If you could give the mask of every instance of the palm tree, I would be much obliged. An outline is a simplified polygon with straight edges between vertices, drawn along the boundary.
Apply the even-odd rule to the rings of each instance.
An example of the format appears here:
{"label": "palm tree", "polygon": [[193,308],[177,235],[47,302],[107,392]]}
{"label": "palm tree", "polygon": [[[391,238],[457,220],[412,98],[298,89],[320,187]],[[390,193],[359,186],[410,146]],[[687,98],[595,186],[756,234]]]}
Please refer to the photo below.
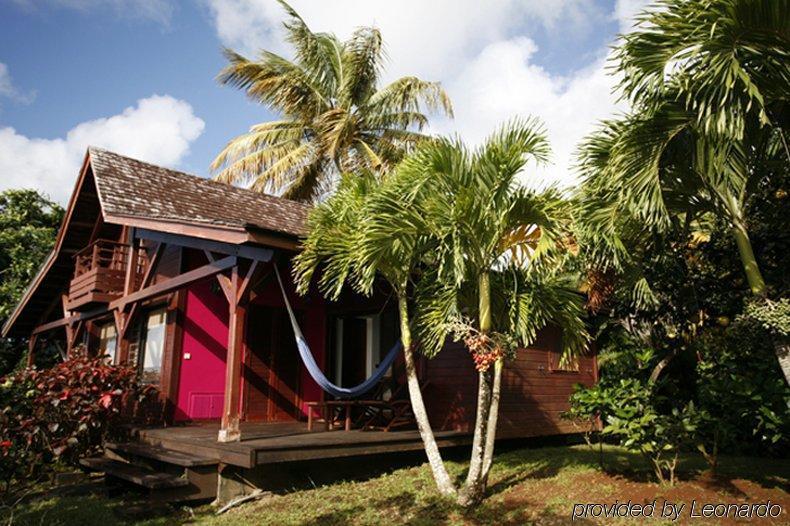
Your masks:
{"label": "palm tree", "polygon": [[[581,146],[580,161],[583,176],[582,195],[592,209],[588,229],[598,234],[600,246],[622,251],[622,242],[604,234],[615,235],[615,219],[621,210],[644,222],[646,226],[662,229],[690,224],[706,213],[728,220],[751,292],[755,297],[764,298],[769,294],[749,237],[745,205],[756,182],[790,161],[786,139],[787,103],[790,91],[790,15],[787,0],[692,0],[684,2],[661,0],[641,16],[641,26],[623,37],[615,56],[624,96],[630,99],[635,109],[622,119],[606,122]],[[790,354],[785,346],[779,345],[776,352],[786,379],[790,382]]]}
{"label": "palm tree", "polygon": [[578,353],[585,345],[587,336],[582,319],[583,311],[579,295],[567,288],[558,270],[566,253],[569,215],[566,202],[556,190],[537,192],[522,188],[517,180],[529,160],[544,161],[548,155],[548,144],[541,126],[535,120],[514,120],[504,126],[475,151],[471,151],[458,141],[444,140],[425,145],[400,165],[395,175],[402,194],[411,195],[411,206],[400,208],[401,221],[428,236],[434,245],[423,271],[430,274],[418,302],[421,343],[429,356],[439,352],[448,336],[463,337],[474,354],[478,367],[479,384],[475,428],[470,466],[464,488],[459,495],[459,503],[466,506],[477,504],[483,496],[493,458],[502,372],[506,354],[517,346],[531,344],[540,328],[552,322],[566,329],[564,341],[568,353]]}
{"label": "palm tree", "polygon": [[420,389],[414,357],[414,344],[411,328],[409,289],[422,255],[427,250],[425,237],[411,225],[402,221],[403,215],[396,213],[392,215],[383,212],[387,210],[400,210],[400,200],[404,195],[380,183],[372,174],[364,173],[344,176],[336,193],[311,211],[308,219],[309,233],[303,244],[303,250],[295,259],[294,272],[299,291],[305,294],[315,274],[319,272],[318,287],[327,298],[337,298],[345,285],[349,284],[360,293],[371,295],[376,278],[381,277],[387,281],[397,297],[401,334],[410,400],[418,427],[437,487],[442,495],[455,495],[455,489],[442,460],[427,414]]}
{"label": "palm tree", "polygon": [[[448,336],[460,337],[494,351],[532,343],[540,329],[552,322],[565,330],[564,342],[568,355],[579,351],[587,341],[581,296],[571,289],[560,270],[566,246],[567,204],[556,191],[534,192],[519,187],[517,177],[529,158],[544,159],[548,152],[545,137],[534,121],[513,121],[496,134],[480,149],[472,153],[458,141],[442,139],[424,144],[379,181],[371,174],[345,176],[336,194],[310,212],[308,237],[294,267],[297,281],[303,293],[319,269],[318,286],[327,297],[336,297],[347,284],[363,294],[369,294],[378,275],[387,280],[397,296],[411,402],[439,491],[446,496],[457,492],[444,467],[426,414],[414,366],[414,325],[422,353],[430,357],[440,352]],[[492,367],[480,369],[478,403],[472,459],[466,483],[457,498],[462,505],[472,505],[482,499],[492,462],[504,355],[500,351]]]}
{"label": "palm tree", "polygon": [[439,83],[425,81],[415,77],[402,77],[382,88],[378,86],[384,58],[382,37],[378,29],[366,27],[357,30],[343,43],[333,34],[312,32],[298,14],[284,0],[278,0],[290,18],[286,24],[287,40],[294,48],[296,60],[292,61],[268,51],[261,51],[258,60],[251,60],[231,50],[225,52],[229,64],[218,76],[220,83],[243,89],[252,100],[264,104],[283,118],[253,126],[250,131],[231,140],[210,166],[218,180],[230,183],[250,183],[255,190],[277,192],[288,198],[303,200],[314,200],[326,194],[336,184],[340,174],[363,168],[378,170],[389,168],[426,136],[420,132],[429,121],[424,110],[440,110],[452,116],[451,102]]}

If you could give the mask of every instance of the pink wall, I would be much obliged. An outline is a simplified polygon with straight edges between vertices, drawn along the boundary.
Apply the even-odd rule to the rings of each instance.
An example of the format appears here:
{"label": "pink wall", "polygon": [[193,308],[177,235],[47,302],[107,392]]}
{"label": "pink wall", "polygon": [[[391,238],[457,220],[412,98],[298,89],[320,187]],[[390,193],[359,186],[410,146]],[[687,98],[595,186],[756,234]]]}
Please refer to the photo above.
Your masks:
{"label": "pink wall", "polygon": [[[227,352],[228,320],[228,303],[213,278],[190,286],[187,293],[184,320],[183,344],[180,355],[179,389],[174,419],[178,421],[193,419],[217,419],[221,417],[225,379],[225,364]],[[290,268],[281,265],[280,271],[292,305],[298,316],[301,327],[317,362],[323,366],[325,361],[326,325],[326,311],[325,302],[321,296],[314,293],[302,298],[296,294],[290,276]],[[257,288],[254,303],[277,308],[285,308],[280,290],[274,275],[270,274]],[[292,359],[298,360],[301,373],[299,395],[304,402],[323,400],[323,392],[302,365],[299,355],[295,352]],[[307,406],[302,404],[302,414],[307,415]],[[255,324],[255,319],[246,321]]]}
{"label": "pink wall", "polygon": [[214,278],[191,285],[188,290],[186,299],[181,356],[177,357],[180,361],[179,385],[176,409],[174,416],[175,420],[202,419],[214,419],[221,418],[225,380],[225,364],[227,352],[228,323],[229,311],[227,302],[221,291],[217,290]]}

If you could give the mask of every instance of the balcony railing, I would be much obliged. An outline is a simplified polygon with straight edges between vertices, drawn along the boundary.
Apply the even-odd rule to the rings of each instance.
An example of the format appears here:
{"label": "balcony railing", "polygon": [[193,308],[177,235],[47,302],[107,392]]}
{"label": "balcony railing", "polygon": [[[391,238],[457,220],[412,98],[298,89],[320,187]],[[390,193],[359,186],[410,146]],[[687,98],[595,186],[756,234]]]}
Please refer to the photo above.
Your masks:
{"label": "balcony railing", "polygon": [[[98,240],[74,255],[75,268],[74,276],[70,283],[69,292],[66,304],[67,310],[87,310],[110,302],[122,296],[124,290],[129,253],[131,249],[130,245],[108,240]],[[147,265],[146,250],[140,249],[138,253],[134,287],[138,286]]]}

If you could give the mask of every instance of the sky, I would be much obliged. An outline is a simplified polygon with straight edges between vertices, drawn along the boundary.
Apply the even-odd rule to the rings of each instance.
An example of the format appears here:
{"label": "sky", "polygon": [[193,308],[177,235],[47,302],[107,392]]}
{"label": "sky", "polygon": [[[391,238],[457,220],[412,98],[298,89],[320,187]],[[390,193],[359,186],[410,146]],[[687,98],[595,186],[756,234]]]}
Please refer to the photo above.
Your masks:
{"label": "sky", "polygon": [[[290,56],[282,34],[283,10],[274,0],[0,0],[0,188],[36,188],[62,204],[69,198],[87,146],[96,145],[149,162],[208,177],[208,165],[228,140],[248,130],[251,125],[278,117],[266,108],[246,99],[241,91],[219,85],[214,78],[224,65],[221,49],[228,46],[251,57],[262,48]],[[358,26],[377,26],[383,34],[388,57],[383,83],[407,74],[441,82],[453,101],[455,118],[432,118],[429,132],[458,135],[471,144],[479,143],[500,124],[516,116],[536,116],[544,122],[554,152],[550,165],[529,168],[522,177],[527,185],[574,185],[573,154],[577,144],[599,121],[628,109],[612,91],[618,80],[609,74],[607,56],[619,33],[627,31],[647,0],[295,0],[290,2],[314,31],[331,31],[344,39]]]}

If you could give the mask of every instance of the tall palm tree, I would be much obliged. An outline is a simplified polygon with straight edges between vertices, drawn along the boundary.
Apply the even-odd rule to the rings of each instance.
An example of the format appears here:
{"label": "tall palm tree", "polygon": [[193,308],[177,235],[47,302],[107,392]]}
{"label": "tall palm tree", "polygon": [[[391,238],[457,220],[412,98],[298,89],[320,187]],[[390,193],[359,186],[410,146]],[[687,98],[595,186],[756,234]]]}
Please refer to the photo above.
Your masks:
{"label": "tall palm tree", "polygon": [[569,354],[578,352],[585,346],[587,335],[582,319],[583,311],[579,295],[567,288],[558,271],[568,247],[566,237],[569,218],[567,203],[556,190],[537,192],[522,188],[518,179],[529,161],[547,159],[549,148],[542,128],[535,120],[513,120],[495,133],[478,149],[471,151],[458,141],[444,140],[425,145],[400,165],[395,175],[403,194],[412,195],[411,206],[401,208],[402,222],[413,225],[430,238],[435,246],[427,258],[424,270],[430,276],[418,302],[421,341],[427,354],[439,353],[448,335],[463,336],[477,358],[479,385],[475,428],[470,466],[465,484],[459,495],[459,503],[466,506],[477,504],[484,494],[492,461],[498,416],[498,405],[506,351],[514,345],[529,346],[542,326],[553,322],[566,329],[563,341]]}
{"label": "tall palm tree", "polygon": [[[664,228],[690,223],[706,213],[728,220],[752,295],[764,299],[769,293],[750,240],[745,205],[756,182],[790,161],[786,137],[790,80],[790,14],[788,0],[691,0],[683,2],[661,0],[641,16],[642,25],[624,37],[615,54],[623,94],[633,102],[634,110],[622,119],[606,122],[582,144],[580,158],[583,177],[582,192],[591,208],[589,227],[600,235],[599,245],[622,249],[622,243],[601,234],[616,234],[613,227],[619,210],[625,210],[651,227]],[[790,354],[786,346],[778,345],[777,356],[786,378],[790,383]]]}
{"label": "tall palm tree", "polygon": [[[566,231],[567,205],[556,191],[534,192],[520,188],[517,178],[528,159],[545,159],[548,151],[545,137],[534,121],[514,121],[497,133],[480,149],[472,153],[458,141],[441,139],[424,144],[379,181],[371,175],[346,175],[337,192],[311,212],[309,230],[302,253],[296,258],[295,276],[303,292],[319,269],[318,286],[327,297],[336,297],[345,285],[369,295],[377,275],[387,279],[398,299],[402,339],[407,367],[409,393],[436,483],[442,495],[454,495],[457,491],[446,472],[426,414],[414,366],[415,326],[421,351],[430,357],[440,352],[448,336],[459,336],[477,341],[512,342],[528,346],[543,327],[553,322],[566,330],[563,341],[569,354],[578,352],[587,342],[581,297],[568,287],[560,272]],[[481,369],[473,451],[469,475],[457,498],[461,504],[473,505],[482,498],[492,463],[504,356],[499,356],[492,368]],[[469,315],[478,321],[467,322]]]}
{"label": "tall palm tree", "polygon": [[387,281],[397,297],[400,325],[400,334],[406,368],[407,384],[412,408],[437,487],[443,495],[455,495],[455,489],[442,460],[426,411],[420,388],[414,356],[414,344],[411,327],[413,323],[409,299],[410,285],[415,275],[422,256],[428,250],[426,237],[399,213],[389,214],[389,210],[401,210],[400,204],[404,194],[392,190],[386,183],[382,185],[369,171],[357,174],[344,176],[336,193],[311,211],[308,219],[309,233],[303,244],[303,250],[295,259],[295,276],[299,291],[305,294],[315,274],[319,274],[318,287],[326,297],[336,299],[348,283],[360,293],[371,295],[376,278],[382,277]]}
{"label": "tall palm tree", "polygon": [[288,15],[287,40],[294,48],[295,60],[290,60],[269,51],[261,51],[257,60],[251,60],[231,50],[225,52],[229,64],[218,77],[221,83],[243,89],[252,100],[264,104],[283,118],[255,125],[246,133],[231,140],[210,166],[219,180],[231,183],[250,183],[253,189],[280,193],[289,199],[314,200],[326,194],[338,182],[339,174],[363,168],[378,170],[390,167],[426,136],[419,132],[429,123],[425,111],[440,110],[452,117],[452,105],[438,82],[428,82],[415,77],[402,77],[380,88],[379,79],[384,60],[382,36],[377,29],[368,27],[359,28],[344,43],[331,33],[313,33],[298,14],[284,0],[278,0]]}

